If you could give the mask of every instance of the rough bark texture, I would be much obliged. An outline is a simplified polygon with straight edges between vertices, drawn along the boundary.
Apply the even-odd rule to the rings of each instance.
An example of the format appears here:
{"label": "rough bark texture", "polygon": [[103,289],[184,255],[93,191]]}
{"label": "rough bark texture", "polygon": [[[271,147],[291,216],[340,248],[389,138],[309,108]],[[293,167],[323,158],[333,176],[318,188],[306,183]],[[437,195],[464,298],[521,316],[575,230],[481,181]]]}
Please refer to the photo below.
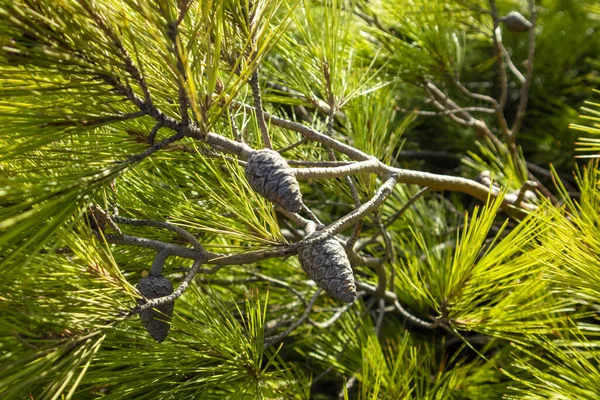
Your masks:
{"label": "rough bark texture", "polygon": [[247,179],[253,189],[258,193],[273,203],[278,205],[291,212],[297,212],[301,209],[302,203],[302,198],[298,182],[289,166],[280,154],[272,150],[265,149],[253,152],[248,158],[245,173]]}
{"label": "rough bark texture", "polygon": [[355,301],[357,295],[355,283],[352,269],[346,253],[342,245],[334,237],[330,237],[319,242],[304,245],[300,247],[298,254],[300,263],[308,276],[330,295],[347,303],[351,303]]}
{"label": "rough bark texture", "polygon": [[[160,343],[166,339],[170,329],[170,322],[174,308],[174,303],[170,302],[151,309],[140,312],[140,317],[143,325],[153,339]],[[173,292],[173,287],[170,281],[162,276],[150,275],[141,279],[137,286],[138,291],[147,299],[153,299],[169,295]],[[138,303],[142,304],[145,302],[141,299]]]}

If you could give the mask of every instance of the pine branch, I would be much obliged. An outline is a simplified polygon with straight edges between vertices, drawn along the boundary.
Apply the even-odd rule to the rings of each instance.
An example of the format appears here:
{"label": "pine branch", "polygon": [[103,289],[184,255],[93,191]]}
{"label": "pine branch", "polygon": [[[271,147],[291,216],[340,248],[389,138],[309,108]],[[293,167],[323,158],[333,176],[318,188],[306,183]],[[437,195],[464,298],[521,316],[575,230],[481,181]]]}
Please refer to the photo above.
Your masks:
{"label": "pine branch", "polygon": [[294,321],[290,327],[280,334],[266,338],[265,339],[265,348],[271,347],[275,344],[283,340],[287,337],[296,329],[306,321],[309,317],[313,307],[320,294],[322,289],[317,289],[305,308],[305,310],[301,316]]}
{"label": "pine branch", "polygon": [[537,8],[535,4],[535,0],[528,0],[528,4],[531,16],[530,19],[531,27],[529,28],[528,47],[528,56],[526,66],[526,71],[523,84],[520,93],[520,98],[516,117],[511,129],[511,142],[514,142],[516,134],[520,131],[526,112],[528,102],[529,94],[533,76],[534,62],[536,46],[536,32],[535,32],[537,20]]}

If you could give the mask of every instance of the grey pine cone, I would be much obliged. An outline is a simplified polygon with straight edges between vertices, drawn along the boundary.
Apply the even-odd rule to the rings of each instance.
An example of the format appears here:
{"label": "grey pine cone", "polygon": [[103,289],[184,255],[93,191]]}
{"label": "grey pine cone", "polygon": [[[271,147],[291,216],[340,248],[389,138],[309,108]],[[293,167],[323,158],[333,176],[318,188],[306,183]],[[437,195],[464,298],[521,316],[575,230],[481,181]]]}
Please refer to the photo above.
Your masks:
{"label": "grey pine cone", "polygon": [[503,19],[504,23],[507,29],[512,32],[518,32],[516,33],[524,32],[528,31],[532,26],[531,22],[524,17],[523,15],[516,11],[510,11]]}
{"label": "grey pine cone", "polygon": [[291,212],[297,212],[301,209],[302,203],[302,198],[298,182],[284,158],[278,153],[269,149],[254,151],[249,157],[245,169],[245,175],[251,187],[258,193],[273,203],[278,205]]}
{"label": "grey pine cone", "polygon": [[[170,330],[169,322],[173,313],[174,307],[174,302],[171,302],[157,306],[153,309],[148,309],[140,312],[140,317],[143,325],[153,339],[159,343],[165,340]],[[138,291],[147,299],[153,299],[169,295],[173,292],[173,286],[169,280],[162,276],[150,275],[141,279],[137,286]],[[144,300],[139,300],[138,304],[144,304]]]}
{"label": "grey pine cone", "polygon": [[353,272],[348,258],[344,248],[334,237],[329,237],[321,241],[307,244],[301,246],[298,253],[299,260],[303,269],[307,274],[318,286],[326,291],[330,295],[347,303],[351,303],[355,301],[357,295]]}

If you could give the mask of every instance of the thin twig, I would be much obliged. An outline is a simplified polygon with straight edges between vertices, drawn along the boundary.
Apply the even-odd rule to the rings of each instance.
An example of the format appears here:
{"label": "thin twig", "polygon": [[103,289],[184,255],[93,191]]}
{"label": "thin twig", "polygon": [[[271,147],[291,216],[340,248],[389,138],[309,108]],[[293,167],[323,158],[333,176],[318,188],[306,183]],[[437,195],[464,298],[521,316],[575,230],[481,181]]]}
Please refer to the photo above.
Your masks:
{"label": "thin twig", "polygon": [[[381,232],[382,236],[384,240],[385,248],[385,255],[381,262],[383,267],[387,261],[394,260],[394,248],[390,234],[380,220],[378,220],[378,227]],[[391,263],[389,285],[389,290],[393,292],[395,291],[395,272],[394,263]]]}
{"label": "thin twig", "polygon": [[375,270],[377,275],[377,284],[375,294],[378,297],[382,297],[385,292],[387,288],[387,276],[383,260],[377,263]]}
{"label": "thin twig", "polygon": [[248,145],[234,141],[212,132],[203,132],[197,127],[191,124],[183,124],[165,114],[155,106],[147,103],[136,95],[128,86],[122,84],[117,78],[110,76],[102,76],[101,78],[116,89],[119,93],[126,97],[134,104],[151,116],[158,122],[177,133],[178,138],[189,136],[201,140],[214,147],[218,147],[222,150],[235,155],[245,160],[253,150]]}
{"label": "thin twig", "polygon": [[391,176],[385,181],[370,200],[351,212],[310,237],[305,239],[306,242],[319,241],[327,237],[333,235],[342,231],[346,228],[355,223],[359,219],[381,206],[389,196],[397,182],[396,176]]}
{"label": "thin twig", "polygon": [[177,70],[179,74],[177,77],[178,88],[179,106],[182,124],[189,125],[190,121],[189,114],[189,110],[190,100],[186,91],[187,74],[183,59],[182,59],[181,54],[182,50],[179,35],[179,31],[178,27],[185,14],[186,7],[183,3],[180,12],[180,20],[172,21],[168,24],[168,35],[172,45],[172,51],[175,57]]}
{"label": "thin twig", "polygon": [[408,200],[398,211],[388,218],[384,225],[385,230],[390,227],[398,218],[402,216],[405,211],[409,208],[419,199],[429,191],[429,187],[424,187],[412,196]]}
{"label": "thin twig", "polygon": [[498,103],[497,100],[490,96],[485,95],[478,93],[473,92],[468,89],[456,78],[454,82],[455,84],[459,89],[464,94],[475,99],[482,100],[490,103],[496,108],[498,107]]}
{"label": "thin twig", "polygon": [[268,149],[273,149],[273,147],[265,120],[264,113],[262,106],[262,101],[261,97],[259,81],[258,72],[258,66],[253,72],[249,81],[252,91],[254,103],[254,108],[264,147]]}
{"label": "thin twig", "polygon": [[527,191],[537,188],[538,186],[536,182],[529,180],[524,183],[519,192],[517,198],[515,202],[516,205],[519,205],[524,199]]}
{"label": "thin twig", "polygon": [[[311,140],[318,142],[327,147],[346,155],[352,159],[358,161],[363,161],[372,158],[369,155],[361,151],[317,131],[309,127],[296,122],[274,116],[265,112],[264,115],[265,119],[273,125],[286,129],[289,129],[299,133]],[[243,109],[247,111],[254,111],[253,107],[243,103],[234,101],[231,106]]]}
{"label": "thin twig", "polygon": [[180,25],[190,8],[194,0],[181,0],[179,8],[180,8],[180,10],[178,18],[175,22],[174,26],[177,27]]}
{"label": "thin twig", "polygon": [[524,84],[526,80],[524,76],[522,74],[513,63],[510,55],[502,43],[500,43],[501,49],[508,67],[510,71],[514,74],[521,83],[522,84]]}
{"label": "thin twig", "polygon": [[493,43],[500,85],[500,93],[498,103],[499,111],[503,111],[505,107],[508,96],[508,81],[506,69],[500,43],[502,42],[501,31],[499,26],[500,22],[500,17],[499,17],[495,0],[489,0],[490,12],[493,24]]}
{"label": "thin twig", "polygon": [[435,322],[427,322],[421,319],[416,317],[403,308],[401,304],[396,300],[394,303],[396,310],[400,312],[404,317],[417,325],[427,329],[434,329],[441,325],[437,319]]}
{"label": "thin twig", "polygon": [[[363,223],[362,219],[356,221],[353,231],[350,237],[346,243],[346,247],[353,248],[355,244],[358,240],[360,236],[362,229]],[[361,200],[358,191],[354,182],[350,176],[346,176],[345,179],[351,191],[351,194],[353,198],[355,210],[361,206]]]}
{"label": "thin twig", "polygon": [[303,294],[285,282],[256,272],[249,271],[249,273],[253,275],[253,277],[249,277],[237,279],[201,279],[200,282],[202,283],[221,286],[239,285],[258,282],[267,282],[275,286],[283,288],[289,291],[297,297],[304,306],[307,306],[307,302],[304,294]]}
{"label": "thin twig", "polygon": [[529,28],[528,47],[528,56],[526,65],[525,80],[521,88],[520,94],[519,105],[518,105],[516,117],[511,129],[512,135],[512,139],[514,142],[516,134],[520,131],[526,112],[528,102],[529,94],[533,76],[534,63],[536,44],[535,31],[537,19],[537,9],[535,4],[535,0],[528,0],[529,8],[531,14],[530,18],[531,28]]}
{"label": "thin twig", "polygon": [[330,327],[342,317],[346,311],[347,311],[352,307],[354,303],[349,303],[347,304],[346,304],[337,311],[332,317],[325,321],[321,322],[310,321],[311,324],[316,327],[323,329],[327,329]]}
{"label": "thin twig", "polygon": [[316,215],[309,207],[304,204],[302,205],[302,209],[316,225],[318,227],[324,226],[320,220]]}
{"label": "thin twig", "polygon": [[285,147],[278,150],[277,151],[281,154],[282,154],[297,147],[302,145],[308,142],[308,140],[306,137],[302,137],[300,140]]}
{"label": "thin twig", "polygon": [[161,127],[162,127],[162,124],[159,122],[157,122],[152,129],[149,134],[147,138],[147,142],[150,144],[154,144],[156,135]]}
{"label": "thin twig", "polygon": [[171,224],[167,222],[143,219],[143,220],[127,218],[119,216],[113,216],[113,221],[120,223],[135,226],[149,226],[161,228],[169,230],[176,233],[191,244],[195,250],[202,252],[206,252],[205,251],[201,243],[190,233],[184,229],[178,226]]}
{"label": "thin twig", "polygon": [[273,336],[264,339],[265,348],[272,346],[272,345],[281,341],[287,337],[292,332],[301,325],[308,319],[311,312],[312,308],[319,296],[322,290],[321,288],[318,288],[312,297],[305,309],[302,315],[289,327],[283,333]]}
{"label": "thin twig", "polygon": [[182,139],[185,135],[180,132],[171,136],[153,144],[153,145],[144,151],[135,155],[131,156],[123,162],[129,164],[130,164],[139,162],[143,160],[159,150],[163,149],[170,144],[176,141]]}
{"label": "thin twig", "polygon": [[242,143],[244,142],[243,137],[240,132],[234,117],[230,111],[231,110],[227,110],[227,113],[230,124],[231,131],[235,141],[238,142]]}
{"label": "thin twig", "polygon": [[385,315],[385,302],[383,299],[379,299],[379,305],[377,314],[378,314],[375,325],[375,330],[376,336],[379,336],[381,328],[383,323],[383,319]]}
{"label": "thin twig", "polygon": [[305,230],[313,232],[316,228],[316,223],[312,220],[308,220],[296,213],[291,212],[279,206],[276,206],[275,209],[277,212],[281,213],[291,220],[296,224],[302,227],[306,227]]}
{"label": "thin twig", "polygon": [[399,109],[402,111],[412,113],[423,116],[446,116],[452,114],[460,113],[465,112],[479,112],[491,114],[495,113],[496,111],[495,109],[484,107],[479,107],[474,106],[470,107],[464,107],[453,109],[446,110],[442,111],[429,111],[413,110]]}
{"label": "thin twig", "polygon": [[82,2],[82,5],[90,15],[96,24],[106,35],[117,49],[121,58],[125,64],[125,69],[139,85],[144,95],[145,102],[148,104],[152,104],[150,93],[147,85],[137,66],[133,62],[131,57],[120,39],[113,30],[96,11],[92,7],[91,3],[87,2]]}
{"label": "thin twig", "polygon": [[[389,291],[385,291],[381,298],[382,298],[391,303],[395,306],[396,310],[398,311],[406,318],[417,325],[427,329],[432,329],[436,328],[442,324],[438,319],[434,322],[428,322],[416,317],[403,308],[398,301],[397,297],[394,293]],[[373,294],[376,294],[376,287],[361,281],[356,281],[356,286],[361,289]]]}
{"label": "thin twig", "polygon": [[266,281],[276,286],[281,287],[289,291],[297,297],[303,304],[306,308],[308,306],[307,302],[305,298],[305,295],[285,282],[265,275],[255,272],[249,272],[254,276],[261,279],[261,280]]}

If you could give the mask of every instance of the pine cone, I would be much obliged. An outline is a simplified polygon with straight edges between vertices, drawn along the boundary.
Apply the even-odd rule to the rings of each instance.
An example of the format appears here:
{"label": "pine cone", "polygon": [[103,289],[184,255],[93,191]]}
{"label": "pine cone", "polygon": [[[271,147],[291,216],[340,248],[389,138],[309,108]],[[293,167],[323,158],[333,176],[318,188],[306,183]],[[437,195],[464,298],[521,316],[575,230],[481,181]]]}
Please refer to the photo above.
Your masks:
{"label": "pine cone", "polygon": [[95,205],[90,206],[87,213],[87,218],[90,228],[95,231],[104,231],[105,228],[108,221],[108,218],[105,211],[98,205],[94,204]]}
{"label": "pine cone", "polygon": [[[143,325],[153,339],[160,343],[166,338],[170,330],[170,326],[169,322],[173,313],[174,307],[174,302],[170,302],[158,306],[152,309],[148,309],[140,312],[140,317]],[[137,286],[138,291],[147,299],[153,299],[169,295],[173,292],[173,287],[170,281],[162,276],[150,275],[141,279]],[[139,299],[138,304],[143,304],[146,302]]]}
{"label": "pine cone", "polygon": [[299,260],[304,270],[307,274],[318,286],[326,291],[330,295],[347,303],[351,303],[355,301],[357,294],[352,269],[346,253],[341,244],[334,237],[329,237],[321,241],[301,246],[298,253]]}
{"label": "pine cone", "polygon": [[509,31],[519,33],[528,31],[532,26],[531,22],[526,19],[523,15],[515,11],[510,11],[503,19],[505,25]]}
{"label": "pine cone", "polygon": [[251,187],[258,193],[273,203],[278,205],[291,212],[297,212],[301,209],[302,203],[302,198],[298,182],[295,177],[290,167],[280,154],[272,150],[266,149],[255,151],[249,156],[245,169],[245,175]]}

